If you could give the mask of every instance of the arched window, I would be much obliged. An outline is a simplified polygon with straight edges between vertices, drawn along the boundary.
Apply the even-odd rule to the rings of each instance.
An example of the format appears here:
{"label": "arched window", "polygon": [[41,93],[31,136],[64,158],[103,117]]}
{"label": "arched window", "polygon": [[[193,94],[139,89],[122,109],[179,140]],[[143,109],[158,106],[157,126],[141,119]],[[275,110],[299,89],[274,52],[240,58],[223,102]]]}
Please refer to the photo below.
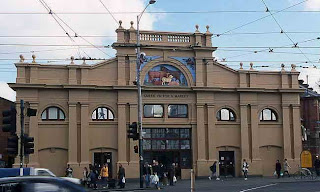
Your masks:
{"label": "arched window", "polygon": [[92,120],[101,121],[114,120],[114,115],[112,111],[108,108],[104,107],[99,107],[93,111],[92,116]]}
{"label": "arched window", "polygon": [[65,115],[63,111],[58,107],[49,107],[47,108],[43,111],[41,115],[41,119],[45,121],[47,120],[49,121],[53,121],[57,120],[61,121],[65,120]]}
{"label": "arched window", "polygon": [[218,111],[217,116],[217,120],[220,121],[235,121],[236,117],[235,118],[235,114],[231,109],[227,108],[222,108],[222,109]]}
{"label": "arched window", "polygon": [[262,110],[260,114],[260,121],[277,121],[277,116],[275,111],[269,108],[266,108]]}

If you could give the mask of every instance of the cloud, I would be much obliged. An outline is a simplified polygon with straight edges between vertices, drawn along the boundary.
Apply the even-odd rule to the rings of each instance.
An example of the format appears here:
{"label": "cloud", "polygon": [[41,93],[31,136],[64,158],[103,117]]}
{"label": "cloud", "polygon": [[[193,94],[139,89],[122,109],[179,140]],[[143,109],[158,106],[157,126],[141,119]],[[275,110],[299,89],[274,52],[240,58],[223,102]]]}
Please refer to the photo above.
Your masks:
{"label": "cloud", "polygon": [[310,0],[306,2],[305,7],[306,10],[317,11],[319,11],[320,9],[320,0]]}
{"label": "cloud", "polygon": [[9,87],[7,83],[3,82],[0,82],[0,97],[4,98],[11,101],[15,101],[16,99],[16,92]]}
{"label": "cloud", "polygon": [[[119,24],[108,14],[57,14],[79,35],[96,35],[113,36],[111,37],[86,37],[85,39],[96,45],[109,45],[116,41],[116,35],[115,31]],[[65,33],[54,20],[50,14],[45,15],[41,14],[29,14],[27,15],[0,15],[1,30],[0,35],[36,35],[40,36],[55,35],[67,36]],[[32,51],[45,50],[49,50],[61,48],[65,50],[55,51],[46,51],[39,53],[36,52],[37,59],[55,58],[60,59],[70,58],[72,55],[78,58],[80,52],[81,57],[88,55],[94,58],[110,58],[100,51],[94,48],[82,49],[78,50],[76,46],[72,47],[43,47],[22,47],[12,46],[5,47],[1,46],[0,52],[31,52],[24,54],[25,58],[31,60]],[[134,26],[136,29],[136,17],[137,13],[132,14],[124,12],[141,12],[148,3],[144,0],[101,0],[111,12],[121,12],[124,14],[114,14],[115,20],[123,20],[123,27],[130,28],[130,21],[134,21]],[[86,0],[45,0],[54,13],[65,12],[89,12],[93,13],[102,12],[108,13],[99,0],[90,1]],[[39,1],[31,0],[10,0],[1,3],[0,12],[22,12],[26,13],[35,12],[48,12]],[[89,45],[87,42],[79,37],[73,38],[75,42],[73,42],[68,38],[62,38],[1,38],[1,43],[15,43],[38,44],[65,44],[74,45],[76,44]],[[140,30],[152,30],[155,22],[162,18],[150,13],[144,13],[140,23]],[[61,23],[61,24],[71,36],[76,35],[67,26]],[[19,53],[7,55],[0,55],[8,58],[18,58]],[[115,51],[111,49],[104,49],[109,55],[114,56]],[[156,10],[156,3],[148,8],[148,10]]]}

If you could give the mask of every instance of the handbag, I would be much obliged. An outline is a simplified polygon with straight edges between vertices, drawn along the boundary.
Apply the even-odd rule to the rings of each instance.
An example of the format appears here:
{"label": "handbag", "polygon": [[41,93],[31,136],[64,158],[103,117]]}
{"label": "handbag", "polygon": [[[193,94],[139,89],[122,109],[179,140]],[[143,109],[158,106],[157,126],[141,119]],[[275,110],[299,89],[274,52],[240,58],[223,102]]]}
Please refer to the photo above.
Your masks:
{"label": "handbag", "polygon": [[176,183],[177,181],[177,180],[176,176],[173,176],[173,182]]}
{"label": "handbag", "polygon": [[125,177],[122,178],[122,183],[125,183]]}

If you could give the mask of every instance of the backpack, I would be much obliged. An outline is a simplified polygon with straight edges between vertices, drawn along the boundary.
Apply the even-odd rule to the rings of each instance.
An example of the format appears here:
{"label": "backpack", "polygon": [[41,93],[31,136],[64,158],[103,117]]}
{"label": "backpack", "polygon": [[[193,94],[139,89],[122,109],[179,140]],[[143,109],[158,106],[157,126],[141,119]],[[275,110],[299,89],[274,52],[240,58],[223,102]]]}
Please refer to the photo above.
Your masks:
{"label": "backpack", "polygon": [[210,165],[210,169],[213,173],[214,169],[213,164],[211,167]]}

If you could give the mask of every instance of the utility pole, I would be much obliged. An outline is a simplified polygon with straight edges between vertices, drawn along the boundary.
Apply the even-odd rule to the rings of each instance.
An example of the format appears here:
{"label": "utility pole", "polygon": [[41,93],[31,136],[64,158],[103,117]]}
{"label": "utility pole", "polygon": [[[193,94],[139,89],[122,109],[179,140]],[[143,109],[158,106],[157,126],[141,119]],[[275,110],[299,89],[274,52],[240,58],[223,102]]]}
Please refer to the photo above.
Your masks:
{"label": "utility pole", "polygon": [[24,128],[24,100],[20,100],[20,122],[21,126],[20,141],[20,168],[23,168],[23,151],[24,153],[23,146],[24,148],[23,144]]}
{"label": "utility pole", "polygon": [[142,131],[143,133],[142,124],[142,106],[141,87],[140,75],[141,71],[141,65],[143,62],[143,55],[141,58],[140,47],[140,38],[139,23],[142,16],[144,12],[150,4],[153,4],[157,1],[153,0],[150,0],[149,2],[142,12],[138,15],[137,16],[137,43],[136,56],[137,56],[136,63],[136,69],[137,73],[136,77],[138,93],[138,124],[140,136],[139,134],[139,158],[140,178],[140,188],[143,188],[143,160],[144,162],[143,155],[143,140]]}

